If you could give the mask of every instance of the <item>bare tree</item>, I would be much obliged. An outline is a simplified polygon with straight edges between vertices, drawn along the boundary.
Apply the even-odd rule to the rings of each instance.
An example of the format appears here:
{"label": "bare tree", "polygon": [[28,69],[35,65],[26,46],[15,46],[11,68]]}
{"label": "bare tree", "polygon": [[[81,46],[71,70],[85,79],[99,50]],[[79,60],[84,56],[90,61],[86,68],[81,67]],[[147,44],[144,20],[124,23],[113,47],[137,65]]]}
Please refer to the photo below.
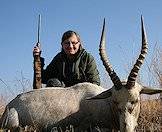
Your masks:
{"label": "bare tree", "polygon": [[[156,43],[154,47],[154,49],[152,55],[151,61],[149,65],[147,62],[148,68],[148,73],[150,73],[152,75],[151,80],[154,84],[155,85],[160,86],[158,87],[162,87],[162,46],[159,45],[161,44]],[[162,93],[160,96],[161,100],[162,98]]]}

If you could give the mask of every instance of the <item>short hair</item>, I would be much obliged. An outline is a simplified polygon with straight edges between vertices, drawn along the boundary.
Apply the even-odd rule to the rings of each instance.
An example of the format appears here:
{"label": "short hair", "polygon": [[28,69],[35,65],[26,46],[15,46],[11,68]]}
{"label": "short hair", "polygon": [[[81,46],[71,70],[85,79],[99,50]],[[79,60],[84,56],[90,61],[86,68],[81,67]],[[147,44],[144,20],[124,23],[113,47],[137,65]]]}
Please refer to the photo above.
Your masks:
{"label": "short hair", "polygon": [[73,35],[75,34],[78,40],[79,41],[80,41],[80,37],[79,34],[71,30],[67,31],[62,35],[62,38],[61,43],[62,43]]}

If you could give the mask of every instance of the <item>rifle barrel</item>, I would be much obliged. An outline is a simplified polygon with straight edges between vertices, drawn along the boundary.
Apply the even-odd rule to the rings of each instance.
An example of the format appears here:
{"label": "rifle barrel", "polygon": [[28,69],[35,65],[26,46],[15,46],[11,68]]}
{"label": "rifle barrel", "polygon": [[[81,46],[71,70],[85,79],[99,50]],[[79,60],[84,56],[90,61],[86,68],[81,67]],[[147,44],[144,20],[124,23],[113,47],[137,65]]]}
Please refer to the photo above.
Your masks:
{"label": "rifle barrel", "polygon": [[40,43],[40,33],[41,21],[41,15],[39,13],[38,24],[38,43]]}

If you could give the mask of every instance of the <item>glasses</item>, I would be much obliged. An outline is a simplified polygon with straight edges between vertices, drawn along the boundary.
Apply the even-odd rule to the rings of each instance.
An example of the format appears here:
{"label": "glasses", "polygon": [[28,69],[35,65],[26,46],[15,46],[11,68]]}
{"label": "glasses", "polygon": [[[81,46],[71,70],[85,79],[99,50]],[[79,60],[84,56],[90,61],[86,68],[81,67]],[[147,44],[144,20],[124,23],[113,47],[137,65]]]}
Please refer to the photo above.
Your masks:
{"label": "glasses", "polygon": [[74,46],[78,44],[79,42],[80,41],[76,42],[66,41],[68,42],[63,42],[63,45],[67,46],[71,46],[69,45],[72,44]]}

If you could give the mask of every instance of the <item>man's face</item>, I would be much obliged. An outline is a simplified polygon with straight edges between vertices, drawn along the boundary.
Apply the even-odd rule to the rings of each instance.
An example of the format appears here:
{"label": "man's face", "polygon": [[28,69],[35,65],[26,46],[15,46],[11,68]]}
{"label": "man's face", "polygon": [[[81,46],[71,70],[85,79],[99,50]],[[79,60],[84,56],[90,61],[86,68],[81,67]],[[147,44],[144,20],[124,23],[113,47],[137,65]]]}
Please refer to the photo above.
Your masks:
{"label": "man's face", "polygon": [[72,56],[78,52],[80,46],[80,42],[79,42],[77,37],[74,33],[72,36],[67,39],[62,43],[62,47],[65,52],[67,55],[67,56],[71,57]]}

